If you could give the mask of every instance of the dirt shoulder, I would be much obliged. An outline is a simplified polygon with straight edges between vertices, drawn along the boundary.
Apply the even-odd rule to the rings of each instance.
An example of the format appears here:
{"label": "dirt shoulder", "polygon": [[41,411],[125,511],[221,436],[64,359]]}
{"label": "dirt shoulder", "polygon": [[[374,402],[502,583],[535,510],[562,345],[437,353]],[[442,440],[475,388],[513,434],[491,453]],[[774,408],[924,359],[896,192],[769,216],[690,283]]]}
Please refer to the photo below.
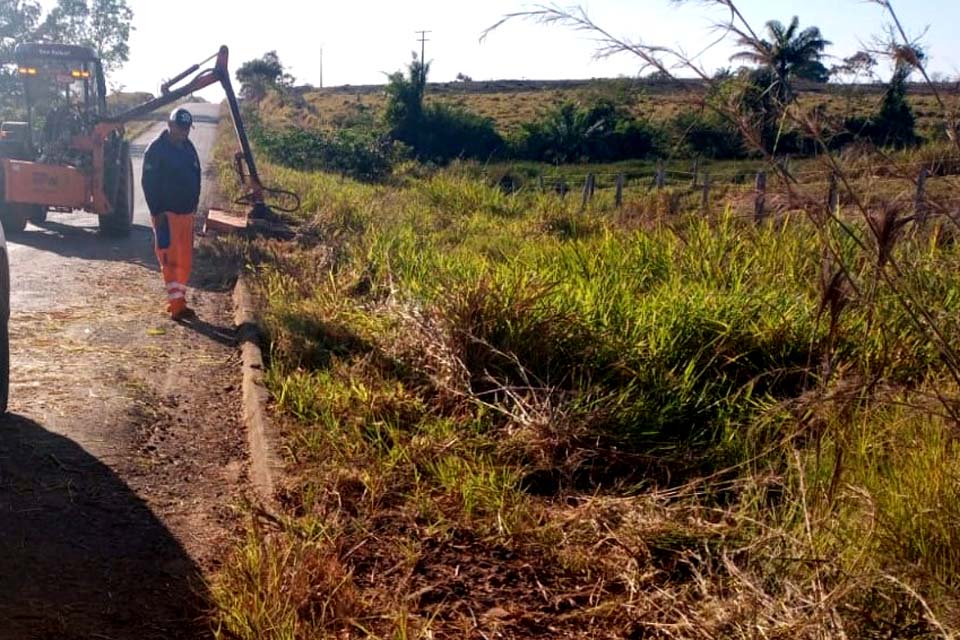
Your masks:
{"label": "dirt shoulder", "polygon": [[205,578],[218,566],[223,550],[238,530],[235,508],[246,488],[246,442],[239,418],[239,364],[233,337],[230,291],[216,284],[223,280],[219,264],[198,255],[191,303],[200,318],[191,324],[175,324],[163,314],[163,288],[151,250],[149,229],[140,223],[129,240],[113,242],[97,237],[89,218],[56,214],[42,229],[31,228],[13,243],[11,255],[15,304],[11,321],[12,384],[9,416],[0,420],[0,621],[0,638],[207,638]]}

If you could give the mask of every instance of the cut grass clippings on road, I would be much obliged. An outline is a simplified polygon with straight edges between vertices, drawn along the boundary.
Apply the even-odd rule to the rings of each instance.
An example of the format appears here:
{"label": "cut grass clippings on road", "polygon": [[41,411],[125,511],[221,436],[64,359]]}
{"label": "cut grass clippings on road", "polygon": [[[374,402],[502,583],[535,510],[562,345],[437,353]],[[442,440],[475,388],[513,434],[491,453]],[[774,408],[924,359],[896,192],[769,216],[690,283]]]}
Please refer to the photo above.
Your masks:
{"label": "cut grass clippings on road", "polygon": [[[393,185],[363,185],[329,175],[296,172],[264,164],[267,179],[305,196],[296,243],[230,241],[220,249],[251,266],[270,343],[267,378],[288,451],[279,517],[251,508],[249,533],[213,586],[221,638],[432,637],[706,638],[943,637],[960,626],[960,459],[953,420],[936,398],[959,393],[930,336],[917,328],[892,287],[874,278],[877,266],[848,235],[833,239],[855,282],[874,282],[868,298],[848,295],[832,329],[823,309],[821,231],[801,215],[759,228],[730,210],[670,214],[668,192],[635,197],[620,211],[527,192],[510,196],[453,168]],[[949,344],[960,349],[960,248],[918,234],[905,237],[894,251],[913,305],[932,310]]]}

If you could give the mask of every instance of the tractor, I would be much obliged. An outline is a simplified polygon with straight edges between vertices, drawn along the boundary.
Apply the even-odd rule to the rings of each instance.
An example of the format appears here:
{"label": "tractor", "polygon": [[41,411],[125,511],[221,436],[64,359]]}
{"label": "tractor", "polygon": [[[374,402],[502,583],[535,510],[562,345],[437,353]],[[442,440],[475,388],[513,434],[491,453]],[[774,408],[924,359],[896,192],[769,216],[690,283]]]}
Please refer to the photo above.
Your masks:
{"label": "tractor", "polygon": [[124,139],[122,126],[105,128],[98,124],[107,117],[105,82],[101,63],[93,51],[87,47],[53,44],[22,44],[16,47],[14,57],[23,85],[26,122],[3,122],[0,126],[0,222],[8,235],[22,232],[28,222],[43,223],[49,210],[71,211],[83,210],[100,215],[100,229],[104,234],[121,236],[129,234],[133,217],[133,178],[128,144]]}
{"label": "tractor", "polygon": [[[28,221],[41,224],[49,211],[85,211],[99,216],[99,229],[104,236],[129,236],[133,222],[134,182],[129,143],[124,139],[124,124],[170,104],[219,81],[223,86],[241,149],[234,158],[240,179],[252,188],[239,202],[252,206],[246,217],[253,219],[271,218],[272,212],[264,202],[264,193],[292,196],[300,204],[295,195],[262,187],[227,69],[228,49],[224,46],[201,64],[215,60],[214,66],[201,71],[198,63],[161,85],[161,95],[117,115],[107,113],[105,81],[102,64],[92,49],[76,45],[24,43],[15,47],[14,56],[23,85],[26,121],[0,123],[0,223],[8,236],[22,232]],[[196,72],[188,83],[177,85]]]}
{"label": "tractor", "polygon": [[[251,207],[240,217],[210,210],[207,225],[217,220],[221,231],[251,228],[256,231],[270,225],[275,216],[263,196],[281,197],[292,206],[273,205],[280,211],[293,212],[301,205],[297,194],[262,186],[227,69],[228,49],[224,46],[202,63],[194,65],[161,85],[161,95],[117,115],[107,113],[106,86],[101,62],[91,48],[60,44],[19,44],[14,52],[18,73],[22,79],[26,121],[0,122],[0,325],[0,414],[6,411],[9,380],[9,353],[8,330],[10,282],[5,236],[23,232],[28,221],[42,225],[49,211],[85,211],[99,216],[99,229],[104,235],[121,237],[130,235],[134,210],[134,179],[129,145],[124,136],[124,124],[175,102],[219,81],[223,87],[241,149],[234,156],[236,170],[249,191],[236,202]],[[201,65],[215,59],[214,66],[201,70]]]}

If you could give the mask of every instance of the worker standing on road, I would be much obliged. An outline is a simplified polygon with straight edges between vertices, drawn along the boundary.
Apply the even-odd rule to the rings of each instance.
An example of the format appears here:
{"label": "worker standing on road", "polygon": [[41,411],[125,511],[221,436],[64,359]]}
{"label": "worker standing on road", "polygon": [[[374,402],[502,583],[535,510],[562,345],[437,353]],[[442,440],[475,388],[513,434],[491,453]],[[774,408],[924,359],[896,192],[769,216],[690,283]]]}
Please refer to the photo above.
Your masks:
{"label": "worker standing on road", "polygon": [[186,301],[187,283],[191,273],[194,226],[194,219],[200,198],[201,168],[198,153],[188,137],[194,121],[190,112],[183,108],[177,108],[170,115],[167,129],[150,145],[144,156],[142,180],[143,191],[150,211],[155,239],[155,249],[167,291],[168,311],[175,320],[194,315]]}

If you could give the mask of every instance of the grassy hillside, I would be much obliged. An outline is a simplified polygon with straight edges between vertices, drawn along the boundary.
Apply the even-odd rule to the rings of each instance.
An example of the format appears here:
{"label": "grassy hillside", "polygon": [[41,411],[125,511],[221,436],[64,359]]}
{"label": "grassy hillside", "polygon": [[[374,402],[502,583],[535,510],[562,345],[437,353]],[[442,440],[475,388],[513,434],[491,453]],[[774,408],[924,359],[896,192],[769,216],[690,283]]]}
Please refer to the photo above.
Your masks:
{"label": "grassy hillside", "polygon": [[[510,81],[431,84],[427,90],[427,103],[433,101],[464,107],[478,114],[492,118],[499,129],[507,133],[514,131],[523,123],[534,119],[551,107],[569,101],[588,103],[600,97],[629,101],[633,115],[663,122],[669,120],[682,110],[697,107],[704,92],[698,83],[668,82],[641,82],[622,79],[617,80],[540,82]],[[383,87],[371,86],[353,87],[305,90],[302,94],[310,110],[306,114],[298,109],[280,109],[288,122],[301,121],[309,126],[332,127],[367,113],[379,118],[385,103]],[[883,86],[858,87],[833,85],[822,87],[808,85],[801,92],[801,104],[812,106],[822,104],[834,115],[864,115],[874,112],[882,98]],[[916,113],[920,131],[930,132],[937,128],[941,116],[934,97],[926,87],[915,85],[911,88],[910,101]],[[941,90],[948,96],[950,109],[960,109],[960,96],[955,86],[942,86]],[[281,107],[274,102],[270,107]]]}
{"label": "grassy hillside", "polygon": [[[286,447],[286,472],[279,515],[252,508],[249,533],[213,586],[223,638],[939,638],[960,629],[960,454],[956,442],[960,331],[960,250],[947,217],[919,227],[878,201],[878,218],[865,220],[847,200],[836,220],[796,209],[760,226],[720,197],[706,210],[682,188],[631,192],[621,210],[602,197],[580,212],[579,202],[530,189],[509,195],[458,164],[436,172],[409,167],[382,185],[361,184],[338,176],[285,169],[263,162],[266,179],[305,196],[293,242],[223,243],[253,275],[269,337],[269,383]],[[953,182],[941,186],[947,199],[958,190]],[[221,167],[226,173],[231,155],[222,147]]]}

